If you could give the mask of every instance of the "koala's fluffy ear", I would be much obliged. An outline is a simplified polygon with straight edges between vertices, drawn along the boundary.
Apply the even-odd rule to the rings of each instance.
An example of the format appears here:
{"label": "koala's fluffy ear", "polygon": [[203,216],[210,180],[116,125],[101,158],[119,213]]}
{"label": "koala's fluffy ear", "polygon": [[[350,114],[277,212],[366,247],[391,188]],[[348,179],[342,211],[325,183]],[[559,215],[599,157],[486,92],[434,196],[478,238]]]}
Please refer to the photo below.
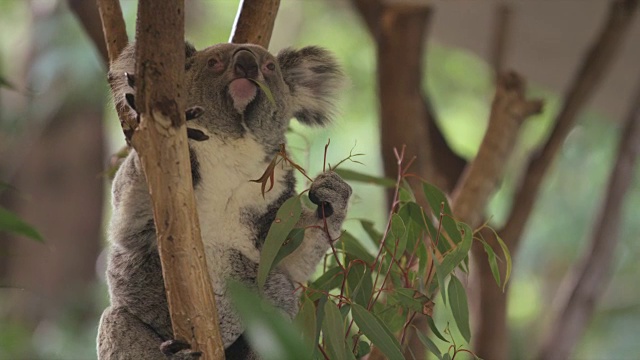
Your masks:
{"label": "koala's fluffy ear", "polygon": [[310,46],[297,50],[288,48],[281,51],[276,56],[281,69],[285,83],[289,86],[293,100],[293,115],[301,122],[308,125],[323,125],[329,122],[335,109],[335,99],[338,91],[344,82],[345,77],[338,63],[330,52],[322,48]]}

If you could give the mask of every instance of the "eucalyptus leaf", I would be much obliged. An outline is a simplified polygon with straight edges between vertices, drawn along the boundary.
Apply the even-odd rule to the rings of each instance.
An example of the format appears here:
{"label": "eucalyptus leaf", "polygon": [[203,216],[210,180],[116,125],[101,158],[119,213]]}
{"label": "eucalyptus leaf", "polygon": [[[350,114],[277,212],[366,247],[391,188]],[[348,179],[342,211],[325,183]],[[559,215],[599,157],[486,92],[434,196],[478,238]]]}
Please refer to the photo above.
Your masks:
{"label": "eucalyptus leaf", "polygon": [[339,245],[346,253],[351,255],[356,258],[364,261],[368,264],[372,264],[375,260],[374,255],[370,254],[362,245],[359,240],[355,238],[352,234],[347,231],[342,233],[341,238]]}
{"label": "eucalyptus leaf", "polygon": [[470,342],[471,334],[469,323],[469,313],[466,293],[463,285],[457,277],[452,275],[449,282],[448,289],[450,306],[454,319],[460,333],[467,342],[468,343]]}
{"label": "eucalyptus leaf", "polygon": [[368,220],[360,220],[361,225],[363,228],[375,245],[379,245],[381,241],[382,237],[382,234],[375,229],[373,222],[372,222]]}
{"label": "eucalyptus leaf", "polygon": [[442,354],[438,347],[437,346],[433,341],[423,334],[417,329],[416,329],[415,333],[417,334],[419,339],[431,353],[435,355],[438,359],[442,360]]}
{"label": "eucalyptus leaf", "polygon": [[273,94],[267,84],[257,80],[248,78],[248,80],[252,81],[255,84],[261,89],[266,96],[270,103],[275,106],[276,104],[275,98],[274,98]]}
{"label": "eucalyptus leaf", "polygon": [[428,316],[427,319],[428,325],[433,334],[441,340],[445,342],[449,343],[449,342],[440,332],[435,324],[435,323],[432,317]]}
{"label": "eucalyptus leaf", "polygon": [[289,255],[297,249],[302,243],[304,239],[305,229],[303,228],[295,228],[291,230],[285,241],[281,247],[274,260],[271,267],[270,271],[278,265],[285,257]]}
{"label": "eucalyptus leaf", "polygon": [[357,304],[352,304],[352,312],[353,318],[358,327],[371,341],[378,348],[386,355],[388,359],[395,360],[404,360],[400,345],[397,340],[382,321],[381,321],[373,314],[368,311],[363,307]]}
{"label": "eucalyptus leaf", "polygon": [[43,238],[39,232],[33,227],[25,222],[21,219],[14,213],[8,210],[3,207],[0,207],[0,231],[11,233],[18,235],[24,236],[39,242],[44,242]]}
{"label": "eucalyptus leaf", "polygon": [[371,270],[365,264],[358,262],[354,262],[350,268],[347,277],[347,283],[350,293],[350,298],[357,303],[363,306],[367,306],[373,293],[373,284]]}
{"label": "eucalyptus leaf", "polygon": [[452,216],[453,213],[446,197],[442,191],[433,185],[423,182],[423,189],[431,209],[436,217],[440,217],[441,208],[441,204],[444,205],[442,217],[442,226],[453,242],[455,244],[459,243],[462,239],[455,221]]}
{"label": "eucalyptus leaf", "polygon": [[300,218],[302,210],[300,197],[295,196],[286,200],[277,212],[276,217],[269,230],[261,251],[257,277],[257,283],[260,288],[263,287],[269,272],[272,268],[273,263],[281,249],[282,245]]}
{"label": "eucalyptus leaf", "polygon": [[246,288],[243,284],[236,282],[229,282],[229,291],[235,307],[245,327],[248,341],[264,360],[286,360],[311,359],[312,353],[305,347],[303,339],[295,328],[291,326],[291,322],[283,317],[280,311],[260,298],[257,294]]}
{"label": "eucalyptus leaf", "polygon": [[491,246],[483,240],[479,240],[482,242],[484,249],[487,254],[490,267],[493,276],[498,286],[500,286],[500,276],[499,267],[498,267],[496,255]]}
{"label": "eucalyptus leaf", "polygon": [[334,170],[341,178],[347,181],[355,181],[384,186],[387,187],[395,187],[396,184],[394,180],[386,178],[373,176],[360,173],[352,170],[339,168]]}
{"label": "eucalyptus leaf", "polygon": [[325,344],[325,348],[330,355],[332,359],[355,359],[355,357],[348,347],[345,341],[345,328],[344,319],[335,303],[331,301],[327,301],[324,306],[325,315],[322,327]]}
{"label": "eucalyptus leaf", "polygon": [[306,346],[309,349],[314,349],[314,352],[317,351],[316,343],[317,339],[316,332],[316,309],[314,303],[306,296],[302,296],[300,309],[294,321],[294,323],[301,332]]}

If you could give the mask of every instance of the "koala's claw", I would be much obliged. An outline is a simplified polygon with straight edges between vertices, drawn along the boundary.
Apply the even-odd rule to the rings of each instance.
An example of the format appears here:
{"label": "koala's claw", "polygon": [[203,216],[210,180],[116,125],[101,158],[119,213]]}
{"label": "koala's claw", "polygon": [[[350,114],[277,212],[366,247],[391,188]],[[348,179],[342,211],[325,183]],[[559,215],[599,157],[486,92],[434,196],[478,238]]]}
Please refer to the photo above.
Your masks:
{"label": "koala's claw", "polygon": [[186,119],[187,121],[195,119],[201,116],[204,112],[204,108],[203,108],[199,106],[193,106],[195,107],[188,108],[185,112]]}
{"label": "koala's claw", "polygon": [[125,94],[125,99],[127,103],[127,104],[133,111],[137,112],[137,111],[135,103],[135,98],[133,94],[129,93]]}
{"label": "koala's claw", "polygon": [[125,72],[125,76],[127,80],[127,84],[131,87],[134,88],[135,86],[135,75],[127,72]]}
{"label": "koala's claw", "polygon": [[311,192],[310,190],[309,196],[309,200],[313,203],[317,205],[318,205],[317,214],[318,218],[329,217],[333,214],[333,208],[330,203],[323,201],[319,200],[316,192]]}
{"label": "koala's claw", "polygon": [[317,214],[318,218],[327,218],[331,216],[335,213],[342,213],[346,210],[347,204],[352,192],[351,187],[338,175],[335,172],[331,171],[319,175],[313,182],[309,191],[309,198],[312,203],[318,205]]}
{"label": "koala's claw", "polygon": [[202,352],[196,351],[191,350],[191,346],[187,343],[179,340],[169,340],[164,342],[160,345],[160,349],[165,356],[169,359],[174,360],[192,360],[198,359],[202,356]]}
{"label": "koala's claw", "polygon": [[[204,109],[198,105],[193,107],[189,108],[185,111],[185,117],[187,121],[195,119],[199,117],[204,113]],[[187,137],[194,140],[199,141],[204,141],[209,139],[209,137],[201,131],[196,129],[187,128]],[[130,93],[125,93],[125,99],[127,104],[132,110],[136,112],[137,116],[138,124],[139,122],[139,115],[136,107],[134,94]],[[135,83],[134,75],[125,72],[129,85],[133,87]]]}

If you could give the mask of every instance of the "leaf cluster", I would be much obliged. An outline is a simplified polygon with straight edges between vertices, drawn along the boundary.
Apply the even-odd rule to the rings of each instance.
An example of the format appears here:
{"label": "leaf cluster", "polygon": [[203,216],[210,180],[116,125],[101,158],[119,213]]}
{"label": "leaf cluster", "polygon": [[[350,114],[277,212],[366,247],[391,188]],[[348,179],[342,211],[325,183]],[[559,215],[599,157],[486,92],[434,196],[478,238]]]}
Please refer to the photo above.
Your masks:
{"label": "leaf cluster", "polygon": [[[456,343],[449,328],[439,329],[432,318],[435,303],[440,300],[451,309],[455,326],[466,342],[470,342],[469,310],[465,287],[460,279],[468,273],[469,252],[473,241],[480,241],[489,255],[489,261],[497,283],[504,286],[510,274],[511,260],[508,251],[500,239],[507,270],[505,279],[501,282],[498,266],[499,256],[469,226],[456,220],[444,192],[432,185],[423,181],[421,195],[427,199],[428,207],[419,206],[413,191],[402,174],[396,181],[363,174],[350,170],[336,170],[346,180],[368,182],[394,188],[395,198],[384,232],[377,231],[373,223],[365,219],[358,220],[367,236],[360,240],[347,230],[337,239],[331,239],[325,227],[327,237],[331,242],[331,251],[325,257],[323,274],[310,284],[299,284],[298,290],[301,294],[301,307],[292,329],[282,318],[264,319],[260,326],[267,326],[280,352],[261,352],[265,359],[357,359],[369,354],[375,346],[388,359],[405,359],[403,349],[407,339],[406,334],[414,318],[419,315],[427,316],[429,326],[435,338],[431,339],[423,334],[418,334],[419,341],[439,359],[452,359],[460,352],[473,353]],[[269,272],[286,256],[295,250],[303,241],[305,229],[295,228],[302,211],[304,193],[286,201],[279,210],[263,247],[258,275],[258,286],[262,287]],[[261,317],[259,307],[252,305],[260,301],[256,296],[237,289],[231,293],[243,293],[234,300],[247,303],[237,307],[249,327]],[[264,327],[261,332],[248,337],[253,344],[263,343]],[[263,175],[263,189],[268,178]],[[370,248],[378,248],[377,253],[371,253]]]}

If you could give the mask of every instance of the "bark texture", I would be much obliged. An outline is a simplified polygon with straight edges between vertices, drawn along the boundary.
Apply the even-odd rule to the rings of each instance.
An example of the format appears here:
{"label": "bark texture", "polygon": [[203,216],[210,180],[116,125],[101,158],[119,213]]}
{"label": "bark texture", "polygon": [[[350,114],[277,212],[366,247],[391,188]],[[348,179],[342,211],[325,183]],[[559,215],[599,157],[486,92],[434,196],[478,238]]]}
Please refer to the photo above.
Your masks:
{"label": "bark texture", "polygon": [[455,216],[458,220],[466,223],[473,229],[481,225],[487,204],[494,193],[505,172],[506,165],[513,150],[519,134],[520,127],[529,116],[539,113],[542,109],[542,102],[538,100],[526,100],[525,95],[526,86],[523,78],[512,72],[502,75],[499,79],[491,109],[489,124],[483,140],[475,158],[466,169],[452,195],[453,199],[452,206]]}
{"label": "bark texture", "polygon": [[182,175],[191,173],[184,115],[184,27],[184,1],[158,2],[151,0],[141,0],[139,4],[136,37],[136,64],[137,89],[136,97],[141,117],[141,121],[132,138],[132,143],[139,155],[145,172],[153,204],[153,209],[165,285],[174,334],[175,338],[190,343],[192,348],[203,352],[204,359],[224,359],[224,351],[219,332],[214,295],[208,273],[195,205],[191,177]]}
{"label": "bark texture", "polygon": [[235,43],[248,43],[257,44],[265,48],[268,48],[272,34],[276,17],[280,4],[280,0],[242,0],[239,7],[237,16],[232,31],[230,42]]}

